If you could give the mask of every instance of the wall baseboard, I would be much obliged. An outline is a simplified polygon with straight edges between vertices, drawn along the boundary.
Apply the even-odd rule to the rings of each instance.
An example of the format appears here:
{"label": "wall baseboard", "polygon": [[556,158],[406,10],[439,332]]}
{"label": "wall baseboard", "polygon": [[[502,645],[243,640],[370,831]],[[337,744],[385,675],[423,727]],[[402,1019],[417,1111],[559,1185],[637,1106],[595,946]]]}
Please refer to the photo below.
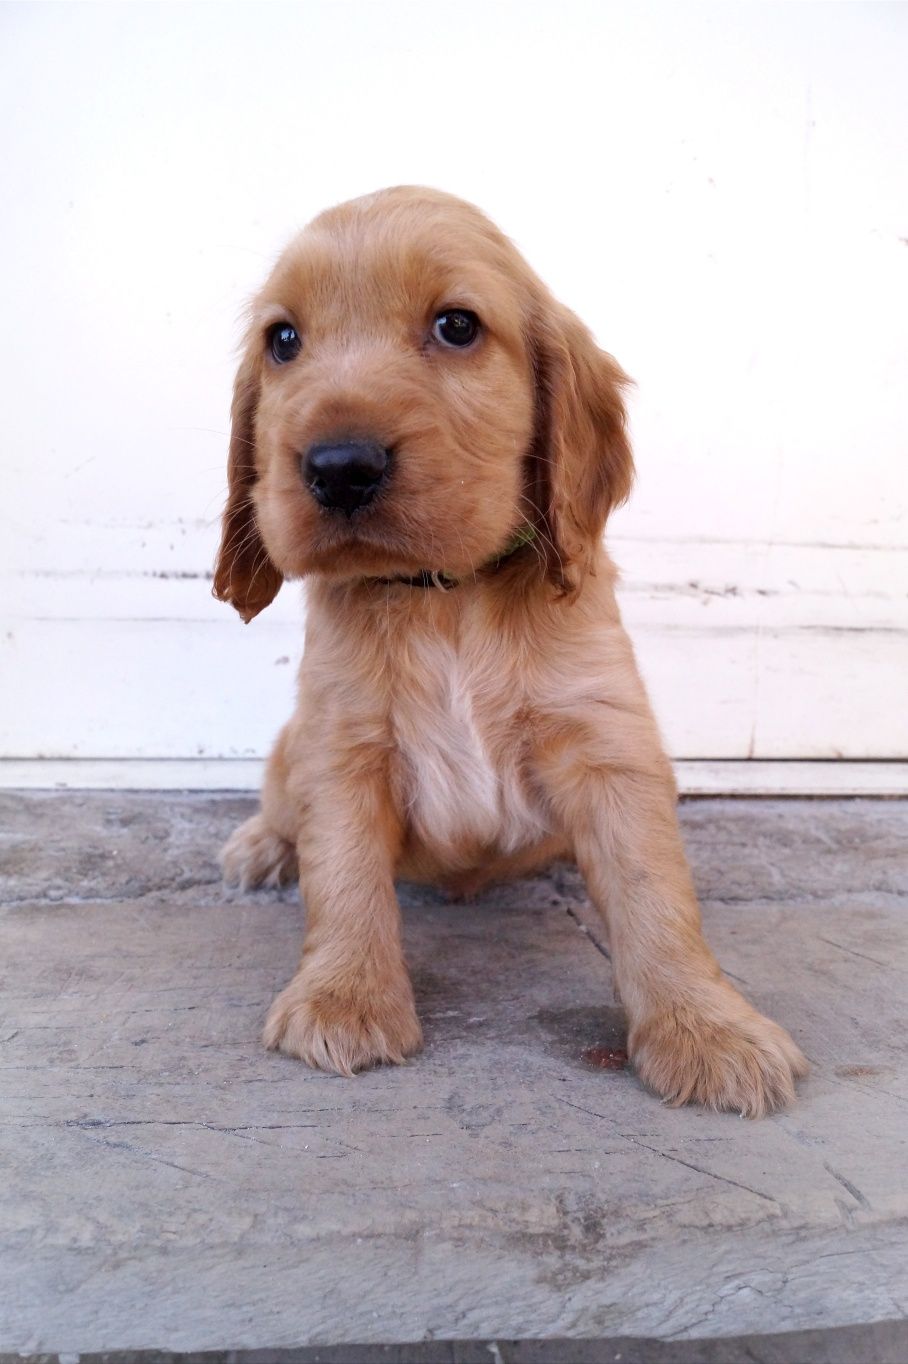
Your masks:
{"label": "wall baseboard", "polygon": [[908,762],[899,761],[789,760],[678,760],[674,765],[679,791],[686,796],[731,795],[774,796],[855,796],[908,797]]}
{"label": "wall baseboard", "polygon": [[[686,796],[746,795],[759,796],[855,796],[908,797],[908,761],[691,760],[679,760],[674,765],[680,793]],[[259,759],[128,759],[0,759],[0,789],[53,790],[103,789],[124,790],[256,791],[260,785],[265,762]]]}

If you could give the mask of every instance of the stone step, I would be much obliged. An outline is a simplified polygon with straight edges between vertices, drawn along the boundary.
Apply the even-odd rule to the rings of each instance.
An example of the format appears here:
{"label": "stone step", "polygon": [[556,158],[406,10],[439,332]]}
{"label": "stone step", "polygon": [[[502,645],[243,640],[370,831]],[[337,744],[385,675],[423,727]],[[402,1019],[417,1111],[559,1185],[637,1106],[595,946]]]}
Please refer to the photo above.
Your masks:
{"label": "stone step", "polygon": [[682,824],[703,902],[706,931],[723,965],[758,1006],[789,1028],[813,1065],[794,1110],[761,1122],[667,1107],[642,1089],[631,1070],[596,1064],[623,1044],[623,1018],[612,1002],[609,962],[577,872],[568,866],[455,905],[430,890],[402,886],[407,948],[426,1034],[426,1050],[409,1065],[340,1080],[263,1050],[258,1039],[266,1004],[295,968],[303,921],[295,890],[243,894],[222,889],[215,859],[220,842],[255,806],[246,795],[95,792],[0,795],[0,1144],[0,1350],[30,1354],[333,1350],[296,1359],[472,1362],[479,1347],[506,1364],[617,1358],[627,1342],[687,1342],[682,1353],[649,1353],[647,1363],[695,1361],[695,1348],[816,1331],[862,1360],[878,1347],[902,1351],[908,1292],[908,976],[908,802],[697,800],[682,805]]}

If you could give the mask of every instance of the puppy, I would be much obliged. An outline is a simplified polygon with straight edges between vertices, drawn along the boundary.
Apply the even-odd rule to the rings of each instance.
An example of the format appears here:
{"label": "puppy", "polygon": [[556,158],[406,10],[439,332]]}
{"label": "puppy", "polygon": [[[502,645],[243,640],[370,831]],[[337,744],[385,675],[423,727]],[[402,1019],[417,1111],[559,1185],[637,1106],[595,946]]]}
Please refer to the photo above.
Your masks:
{"label": "puppy", "polygon": [[395,187],[322,213],[286,250],[256,300],[235,388],[228,470],[229,492],[212,590],[248,622],[270,603],[285,577],[309,579],[308,618],[297,708],[269,757],[260,811],[232,836],[222,854],[225,874],[249,887],[298,877],[308,914],[300,969],[269,1009],[265,1045],[344,1076],[380,1062],[400,1062],[421,1047],[421,1032],[402,949],[395,877],[467,887],[529,871],[559,856],[575,858],[608,934],[616,984],[629,1020],[629,1052],[642,1081],[674,1105],[691,1101],[756,1117],[788,1104],[807,1063],[787,1033],[757,1012],[727,981],[707,945],[676,821],[676,789],[615,600],[615,570],[601,543],[607,515],[628,496],[633,470],[621,395],[628,378],[573,313],[557,303],[504,236],[474,207],[436,191]]}

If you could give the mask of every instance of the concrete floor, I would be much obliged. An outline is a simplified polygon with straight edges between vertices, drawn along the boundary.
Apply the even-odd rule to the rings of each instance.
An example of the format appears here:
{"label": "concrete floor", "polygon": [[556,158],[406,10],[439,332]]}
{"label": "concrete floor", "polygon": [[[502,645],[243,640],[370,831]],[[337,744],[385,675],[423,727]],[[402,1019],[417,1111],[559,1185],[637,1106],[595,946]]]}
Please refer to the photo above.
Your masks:
{"label": "concrete floor", "polygon": [[434,1364],[548,1364],[552,1361],[696,1364],[707,1361],[901,1361],[908,1358],[908,989],[908,801],[702,801],[684,804],[681,818],[703,901],[707,932],[724,965],[757,1004],[789,1028],[814,1065],[794,1111],[760,1123],[661,1106],[627,1070],[600,1069],[583,1058],[587,1048],[620,1048],[623,1019],[611,1003],[609,968],[577,874],[571,867],[490,893],[475,905],[449,905],[432,892],[403,888],[408,949],[426,1032],[427,1050],[411,1064],[342,1081],[262,1050],[257,1039],[266,1003],[294,969],[303,921],[294,892],[225,893],[214,860],[219,843],[254,804],[237,796],[89,793],[0,796],[0,975],[0,1351],[31,1353],[266,1351],[261,1360]]}

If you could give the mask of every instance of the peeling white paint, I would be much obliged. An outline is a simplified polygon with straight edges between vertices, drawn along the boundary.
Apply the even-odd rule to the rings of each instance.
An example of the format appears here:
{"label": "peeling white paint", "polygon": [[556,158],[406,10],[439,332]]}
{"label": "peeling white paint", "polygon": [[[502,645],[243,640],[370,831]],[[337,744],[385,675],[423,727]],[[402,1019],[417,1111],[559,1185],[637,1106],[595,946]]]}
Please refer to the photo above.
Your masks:
{"label": "peeling white paint", "polygon": [[[0,243],[11,270],[0,338],[0,372],[5,376],[0,620],[0,753],[26,758],[232,758],[262,755],[289,708],[303,616],[294,588],[248,629],[210,597],[209,577],[224,491],[227,412],[241,306],[288,234],[325,204],[388,182],[434,182],[483,204],[634,376],[633,425],[640,474],[634,498],[611,525],[612,551],[623,572],[622,604],[673,755],[690,758],[887,758],[908,756],[908,560],[905,498],[908,229],[903,188],[908,32],[897,6],[615,7],[581,3],[459,7],[457,15],[389,0],[380,6],[312,0],[268,26],[254,7],[148,6],[119,19],[99,7],[19,7],[5,30],[0,85],[15,114],[0,125],[10,212],[0,225]],[[425,73],[464,70],[484,98],[446,103]],[[370,119],[337,117],[337,52]],[[276,120],[273,101],[298,88],[300,51],[306,53],[306,98]]]}

